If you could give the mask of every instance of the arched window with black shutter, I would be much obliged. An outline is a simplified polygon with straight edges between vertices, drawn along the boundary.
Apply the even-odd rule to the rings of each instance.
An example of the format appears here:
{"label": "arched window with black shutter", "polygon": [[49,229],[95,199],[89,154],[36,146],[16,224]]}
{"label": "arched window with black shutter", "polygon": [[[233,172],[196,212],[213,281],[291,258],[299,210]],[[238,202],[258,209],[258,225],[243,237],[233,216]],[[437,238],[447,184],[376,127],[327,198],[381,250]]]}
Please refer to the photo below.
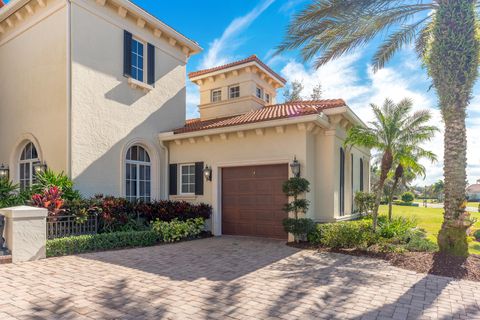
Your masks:
{"label": "arched window with black shutter", "polygon": [[343,216],[345,212],[345,153],[343,148],[340,148],[340,175],[339,173],[340,178],[339,199],[339,210],[340,216]]}

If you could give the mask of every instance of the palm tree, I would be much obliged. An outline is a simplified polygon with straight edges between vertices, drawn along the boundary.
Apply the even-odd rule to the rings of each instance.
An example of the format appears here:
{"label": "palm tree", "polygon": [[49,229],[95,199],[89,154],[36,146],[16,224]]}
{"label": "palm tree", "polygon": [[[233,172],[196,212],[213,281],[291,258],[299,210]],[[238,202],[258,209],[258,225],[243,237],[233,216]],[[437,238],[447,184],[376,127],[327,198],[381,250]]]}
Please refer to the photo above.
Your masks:
{"label": "palm tree", "polygon": [[466,128],[465,123],[466,109],[470,102],[473,86],[478,73],[480,44],[478,33],[479,19],[477,13],[480,0],[315,0],[292,19],[285,40],[279,48],[279,52],[292,49],[301,48],[301,54],[305,60],[316,58],[315,63],[318,67],[355,49],[366,45],[374,38],[379,37],[384,40],[373,57],[373,67],[375,71],[383,67],[398,50],[414,42],[419,56],[425,64],[439,98],[439,104],[445,125],[444,142],[444,176],[445,184],[444,221],[438,237],[438,243],[441,251],[464,256],[468,255],[468,246],[466,240],[466,229],[471,226],[472,222],[465,210],[466,168]]}
{"label": "palm tree", "polygon": [[384,188],[385,182],[392,167],[395,159],[412,166],[414,155],[426,155],[430,153],[419,146],[420,143],[430,140],[438,129],[433,126],[425,125],[431,118],[430,112],[424,110],[411,113],[412,105],[412,101],[408,99],[404,99],[397,104],[387,98],[381,108],[374,104],[370,104],[375,116],[375,121],[370,122],[371,127],[355,126],[348,131],[345,143],[346,146],[356,145],[378,150],[381,158],[380,165],[380,176],[376,188],[376,199],[373,214],[373,229],[375,230],[377,226],[378,211]]}
{"label": "palm tree", "polygon": [[391,189],[389,190],[388,201],[388,217],[391,222],[392,218],[392,207],[393,197],[400,182],[401,182],[405,185],[409,182],[414,180],[418,175],[425,177],[425,167],[419,162],[423,157],[433,162],[437,160],[436,156],[433,152],[425,150],[421,148],[407,146],[398,152],[397,151],[396,168],[393,174],[393,181]]}

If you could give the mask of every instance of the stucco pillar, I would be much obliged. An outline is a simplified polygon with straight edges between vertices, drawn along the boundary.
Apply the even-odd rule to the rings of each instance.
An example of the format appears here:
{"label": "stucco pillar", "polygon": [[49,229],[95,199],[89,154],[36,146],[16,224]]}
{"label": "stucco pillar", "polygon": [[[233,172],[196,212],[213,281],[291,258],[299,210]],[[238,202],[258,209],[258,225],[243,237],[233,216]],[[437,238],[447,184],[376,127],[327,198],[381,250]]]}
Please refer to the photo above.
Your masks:
{"label": "stucco pillar", "polygon": [[46,257],[46,218],[48,213],[47,209],[24,206],[0,209],[0,214],[6,217],[5,236],[7,248],[11,251],[13,263],[27,261],[42,259]]}

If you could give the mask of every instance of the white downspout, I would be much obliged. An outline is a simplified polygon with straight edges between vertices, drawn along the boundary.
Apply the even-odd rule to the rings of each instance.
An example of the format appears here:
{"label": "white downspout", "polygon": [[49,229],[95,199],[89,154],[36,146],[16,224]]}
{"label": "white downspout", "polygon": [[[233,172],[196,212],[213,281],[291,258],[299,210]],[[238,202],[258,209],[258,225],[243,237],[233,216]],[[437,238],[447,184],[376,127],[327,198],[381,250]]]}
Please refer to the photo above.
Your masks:
{"label": "white downspout", "polygon": [[[160,196],[165,200],[168,200],[169,193],[168,188],[169,190],[169,169],[168,171],[170,158],[169,157],[169,150],[162,139],[160,137],[159,140],[160,146],[163,151],[164,155],[164,186],[163,195]],[[160,189],[161,191],[161,186]]]}
{"label": "white downspout", "polygon": [[67,30],[66,37],[67,35],[66,54],[66,73],[67,101],[67,139],[66,143],[67,151],[67,158],[66,171],[68,177],[72,178],[72,113],[72,73],[71,34],[72,29],[71,26],[71,0],[67,0]]}

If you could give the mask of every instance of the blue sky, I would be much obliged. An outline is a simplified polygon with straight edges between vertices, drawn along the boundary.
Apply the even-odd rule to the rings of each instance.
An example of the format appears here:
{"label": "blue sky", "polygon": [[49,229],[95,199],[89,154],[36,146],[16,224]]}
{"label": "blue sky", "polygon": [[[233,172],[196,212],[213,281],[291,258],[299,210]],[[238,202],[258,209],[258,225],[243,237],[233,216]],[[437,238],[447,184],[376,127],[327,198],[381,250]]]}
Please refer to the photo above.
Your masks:
{"label": "blue sky", "polygon": [[[218,65],[255,54],[289,81],[301,80],[305,86],[304,95],[308,96],[317,82],[322,84],[324,98],[343,98],[354,111],[367,122],[372,119],[369,103],[381,104],[388,97],[398,101],[406,96],[414,100],[415,109],[430,109],[433,115],[432,123],[439,125],[442,130],[441,117],[437,107],[437,101],[434,91],[429,89],[431,83],[411,47],[405,48],[381,71],[373,73],[369,64],[373,50],[378,43],[378,39],[368,47],[330,63],[318,70],[313,69],[310,63],[301,61],[297,52],[290,52],[277,56],[272,56],[273,49],[281,42],[286,28],[293,14],[308,4],[310,0],[270,0],[248,1],[244,0],[174,1],[156,1],[134,0],[134,2],[201,45],[205,50],[190,59],[187,68],[188,72]],[[480,100],[477,96],[480,91],[480,85],[477,85],[467,121],[468,131],[468,179],[471,184],[480,176]],[[438,154],[439,161],[433,164],[425,162],[427,173],[426,180],[418,179],[415,183],[420,185],[432,183],[442,178],[443,150],[442,131],[430,142],[424,146]],[[187,118],[197,117],[198,92],[195,85],[187,83]],[[282,93],[279,89],[278,96],[281,102]]]}
{"label": "blue sky", "polygon": [[[218,65],[255,54],[289,81],[301,80],[305,86],[304,95],[308,96],[315,85],[321,82],[324,98],[343,98],[352,109],[366,122],[372,119],[369,103],[381,104],[388,97],[398,101],[406,96],[414,100],[415,109],[429,109],[433,115],[432,123],[443,129],[440,113],[437,108],[437,101],[434,91],[429,89],[431,83],[414,53],[412,48],[404,48],[385,68],[374,74],[371,70],[369,63],[373,50],[378,43],[378,39],[368,47],[334,61],[317,70],[313,69],[309,63],[304,63],[299,57],[298,52],[290,52],[277,56],[272,56],[273,49],[281,42],[286,28],[293,14],[308,4],[312,0],[216,0],[200,1],[192,0],[160,1],[134,0],[132,1],[175,29],[198,43],[204,48],[203,52],[190,58],[187,67],[188,72]],[[480,84],[477,83],[467,121],[468,149],[468,181],[473,184],[480,175],[480,106]],[[432,183],[442,178],[443,156],[443,132],[439,132],[435,138],[424,146],[438,154],[439,162],[432,164],[424,162],[427,169],[427,179],[418,179],[415,183],[420,185]],[[187,81],[187,118],[197,117],[198,91],[196,86]],[[282,91],[278,90],[278,100],[282,101]]]}

